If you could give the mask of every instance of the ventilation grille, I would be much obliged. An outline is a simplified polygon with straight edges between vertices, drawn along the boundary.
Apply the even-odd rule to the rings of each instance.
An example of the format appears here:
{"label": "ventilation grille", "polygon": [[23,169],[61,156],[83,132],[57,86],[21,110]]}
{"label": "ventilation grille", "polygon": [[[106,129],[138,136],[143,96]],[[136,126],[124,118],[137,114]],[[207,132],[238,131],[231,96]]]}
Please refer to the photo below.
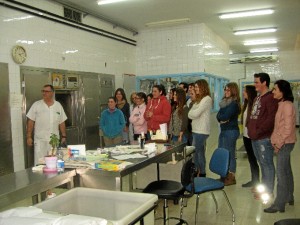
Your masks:
{"label": "ventilation grille", "polygon": [[261,56],[248,56],[241,59],[241,62],[244,63],[251,63],[268,62],[274,62],[278,61],[278,56],[276,55],[263,55]]}
{"label": "ventilation grille", "polygon": [[64,8],[64,17],[69,19],[73,21],[81,23],[82,21],[82,13],[79,12],[69,8],[65,7]]}
{"label": "ventilation grille", "polygon": [[230,64],[241,64],[242,63],[241,59],[235,59],[237,58],[233,59],[230,59]]}

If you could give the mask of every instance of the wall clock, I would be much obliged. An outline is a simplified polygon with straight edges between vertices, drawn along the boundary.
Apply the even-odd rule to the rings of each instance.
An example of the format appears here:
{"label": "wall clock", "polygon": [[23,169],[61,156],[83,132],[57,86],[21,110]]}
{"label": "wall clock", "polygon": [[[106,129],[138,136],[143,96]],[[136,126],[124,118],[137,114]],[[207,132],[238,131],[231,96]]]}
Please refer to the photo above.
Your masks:
{"label": "wall clock", "polygon": [[20,64],[24,63],[27,57],[27,54],[25,48],[19,45],[17,45],[13,47],[12,52],[12,57],[14,61],[18,64]]}

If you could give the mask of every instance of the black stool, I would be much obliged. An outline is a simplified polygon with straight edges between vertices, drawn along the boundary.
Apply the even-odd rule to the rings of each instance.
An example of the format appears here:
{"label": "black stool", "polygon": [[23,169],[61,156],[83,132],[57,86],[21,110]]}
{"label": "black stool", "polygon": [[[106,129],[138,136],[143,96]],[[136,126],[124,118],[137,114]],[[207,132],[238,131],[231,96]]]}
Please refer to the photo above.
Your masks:
{"label": "black stool", "polygon": [[300,220],[299,218],[297,219],[286,219],[280,220],[274,223],[274,225],[300,225]]}

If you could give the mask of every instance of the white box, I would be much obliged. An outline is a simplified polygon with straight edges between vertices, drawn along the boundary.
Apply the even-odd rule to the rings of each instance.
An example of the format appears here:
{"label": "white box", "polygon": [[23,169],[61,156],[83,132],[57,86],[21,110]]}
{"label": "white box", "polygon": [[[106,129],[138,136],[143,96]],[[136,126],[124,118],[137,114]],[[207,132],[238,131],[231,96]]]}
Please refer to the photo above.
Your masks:
{"label": "white box", "polygon": [[[133,221],[155,205],[158,199],[157,195],[140,193],[111,191],[79,187],[70,190],[58,196],[35,205],[35,207],[43,209],[46,213],[48,211],[66,214],[73,214],[96,217],[105,219],[116,225],[123,225],[131,223]],[[153,209],[149,216],[147,216],[147,224],[154,224],[154,213]]]}

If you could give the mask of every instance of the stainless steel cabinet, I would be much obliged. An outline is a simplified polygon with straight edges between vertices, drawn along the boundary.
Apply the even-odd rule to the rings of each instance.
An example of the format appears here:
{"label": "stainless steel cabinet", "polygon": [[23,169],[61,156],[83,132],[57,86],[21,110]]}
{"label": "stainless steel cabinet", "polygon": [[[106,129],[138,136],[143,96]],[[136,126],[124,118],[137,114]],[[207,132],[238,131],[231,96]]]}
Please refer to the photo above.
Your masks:
{"label": "stainless steel cabinet", "polygon": [[0,104],[1,108],[0,113],[1,122],[0,123],[0,155],[1,153],[0,160],[0,176],[3,175],[10,173],[14,171],[13,162],[12,140],[11,133],[11,118],[10,114],[9,93],[9,89],[8,68],[8,64],[2,63],[0,63],[0,75],[1,79],[0,86]]}

